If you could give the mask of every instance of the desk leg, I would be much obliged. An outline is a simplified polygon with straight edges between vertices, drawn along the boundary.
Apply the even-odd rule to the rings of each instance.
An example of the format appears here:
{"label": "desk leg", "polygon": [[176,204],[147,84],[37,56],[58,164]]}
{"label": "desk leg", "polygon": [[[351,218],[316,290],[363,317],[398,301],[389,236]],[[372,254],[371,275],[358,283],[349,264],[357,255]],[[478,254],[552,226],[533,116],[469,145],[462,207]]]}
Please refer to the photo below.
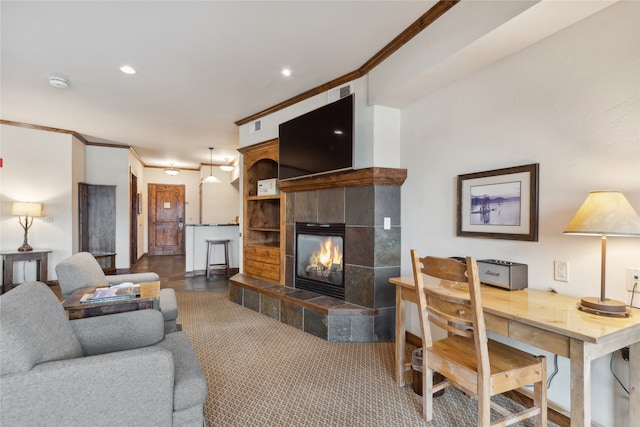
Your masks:
{"label": "desk leg", "polygon": [[591,392],[591,356],[589,346],[582,341],[571,338],[570,345],[570,366],[571,388],[571,427],[591,426],[591,406],[590,402]]}
{"label": "desk leg", "polygon": [[48,254],[46,253],[42,253],[39,260],[37,260],[38,262],[38,276],[37,280],[42,282],[47,283],[48,279]]}
{"label": "desk leg", "polygon": [[405,385],[405,361],[406,347],[405,318],[405,302],[402,298],[402,291],[400,286],[396,286],[396,328],[395,341],[396,381],[398,385],[403,386]]}
{"label": "desk leg", "polygon": [[13,278],[13,258],[10,256],[5,256],[3,260],[3,282],[0,290],[0,294],[4,293],[8,291],[12,288]]}
{"label": "desk leg", "polygon": [[629,376],[629,426],[636,426],[640,425],[640,391],[639,387],[640,381],[640,342],[630,345]]}

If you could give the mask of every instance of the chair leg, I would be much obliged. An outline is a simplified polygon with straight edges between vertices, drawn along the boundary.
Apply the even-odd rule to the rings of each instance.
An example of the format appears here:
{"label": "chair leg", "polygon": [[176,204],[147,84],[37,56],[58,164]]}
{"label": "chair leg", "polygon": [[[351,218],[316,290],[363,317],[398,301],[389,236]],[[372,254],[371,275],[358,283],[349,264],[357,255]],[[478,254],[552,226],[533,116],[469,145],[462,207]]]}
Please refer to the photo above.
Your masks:
{"label": "chair leg", "polygon": [[423,401],[423,416],[426,421],[431,421],[433,418],[433,370],[427,367],[425,361],[426,352],[423,351],[423,372],[422,379]]}
{"label": "chair leg", "polygon": [[541,381],[534,384],[534,407],[540,408],[540,415],[535,417],[535,427],[546,427],[548,422],[547,415],[547,389],[546,385],[547,371],[546,357],[540,356],[541,364]]}
{"label": "chair leg", "polygon": [[491,409],[490,392],[484,390],[480,387],[478,387],[478,393],[477,397],[478,401],[478,418],[477,423],[478,427],[488,427],[491,425],[490,414]]}

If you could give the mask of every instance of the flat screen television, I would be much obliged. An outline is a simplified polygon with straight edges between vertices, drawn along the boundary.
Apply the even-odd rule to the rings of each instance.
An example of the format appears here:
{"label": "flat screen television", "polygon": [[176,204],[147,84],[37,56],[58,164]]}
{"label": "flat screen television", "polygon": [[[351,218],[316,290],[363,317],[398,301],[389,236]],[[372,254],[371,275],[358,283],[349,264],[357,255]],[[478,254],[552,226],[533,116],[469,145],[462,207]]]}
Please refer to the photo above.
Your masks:
{"label": "flat screen television", "polygon": [[354,96],[353,94],[283,123],[279,125],[279,181],[349,169],[353,168],[354,112]]}

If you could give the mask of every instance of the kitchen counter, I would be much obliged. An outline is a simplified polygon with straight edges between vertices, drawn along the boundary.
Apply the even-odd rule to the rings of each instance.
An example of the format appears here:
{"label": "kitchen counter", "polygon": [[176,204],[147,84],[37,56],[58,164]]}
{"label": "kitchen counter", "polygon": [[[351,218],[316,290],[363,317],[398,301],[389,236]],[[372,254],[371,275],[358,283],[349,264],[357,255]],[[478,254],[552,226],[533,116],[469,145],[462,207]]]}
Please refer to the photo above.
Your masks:
{"label": "kitchen counter", "polygon": [[[239,269],[240,237],[239,224],[232,224],[185,224],[185,277],[191,277],[206,274],[206,253],[207,247],[206,240],[230,240],[229,247],[229,263],[231,269]],[[223,262],[224,258],[223,247],[214,247],[212,258],[213,263]]]}

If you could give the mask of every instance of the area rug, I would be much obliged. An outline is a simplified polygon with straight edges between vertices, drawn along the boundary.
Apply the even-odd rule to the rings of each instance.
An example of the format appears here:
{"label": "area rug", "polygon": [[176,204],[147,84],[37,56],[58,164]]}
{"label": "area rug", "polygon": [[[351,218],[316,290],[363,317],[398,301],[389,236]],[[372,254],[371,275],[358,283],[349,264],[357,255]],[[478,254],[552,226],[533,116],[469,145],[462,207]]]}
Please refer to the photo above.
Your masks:
{"label": "area rug", "polygon": [[[179,322],[193,344],[208,382],[208,395],[205,407],[207,426],[214,426],[424,426],[458,427],[476,425],[476,402],[451,388],[434,400],[435,419],[429,423],[423,422],[421,397],[414,393],[411,386],[399,387],[394,380],[394,343],[333,343],[323,340],[231,302],[227,293],[215,292],[176,291],[179,309]],[[501,405],[507,404],[516,409],[520,406],[505,398],[499,397]],[[516,426],[533,426],[532,420],[525,420]]]}

